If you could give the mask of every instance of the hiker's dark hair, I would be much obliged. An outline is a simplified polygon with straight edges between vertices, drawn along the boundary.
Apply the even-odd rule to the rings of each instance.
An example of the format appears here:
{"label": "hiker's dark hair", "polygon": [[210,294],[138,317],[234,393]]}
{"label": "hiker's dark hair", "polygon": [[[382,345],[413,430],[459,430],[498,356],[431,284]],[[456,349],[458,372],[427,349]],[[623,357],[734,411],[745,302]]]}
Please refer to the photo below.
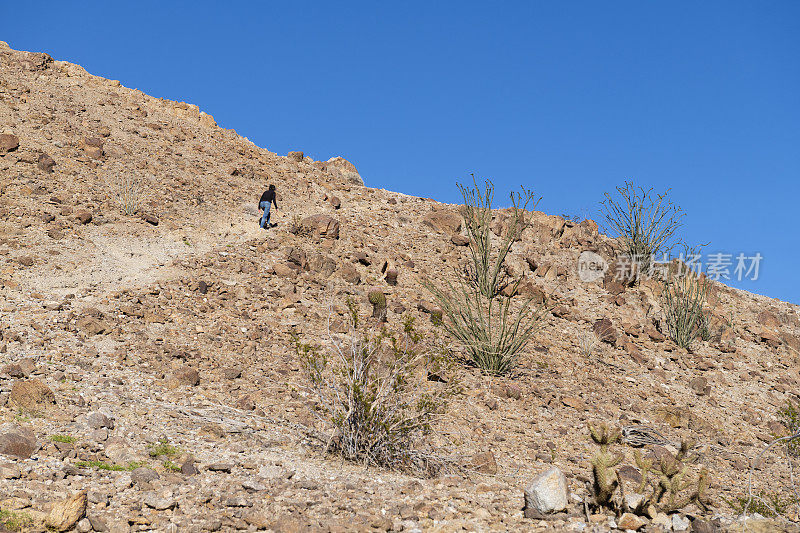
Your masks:
{"label": "hiker's dark hair", "polygon": [[275,190],[275,186],[274,184],[270,184],[269,186],[269,190]]}

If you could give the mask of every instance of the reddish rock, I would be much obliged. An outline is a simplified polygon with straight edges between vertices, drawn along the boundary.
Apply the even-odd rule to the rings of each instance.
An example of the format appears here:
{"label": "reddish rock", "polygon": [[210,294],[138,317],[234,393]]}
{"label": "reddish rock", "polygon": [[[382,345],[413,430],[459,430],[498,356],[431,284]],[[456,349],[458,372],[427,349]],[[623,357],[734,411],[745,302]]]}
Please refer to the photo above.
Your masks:
{"label": "reddish rock", "polygon": [[497,474],[497,465],[494,454],[490,451],[487,451],[474,455],[469,462],[469,467],[479,472],[487,474]]}
{"label": "reddish rock", "polygon": [[349,263],[345,263],[339,270],[339,274],[345,282],[352,284],[358,284],[362,281],[359,273],[353,265]]}
{"label": "reddish rock", "polygon": [[615,344],[618,334],[610,319],[606,317],[607,318],[598,319],[593,325],[593,330],[599,339],[610,344]]}
{"label": "reddish rock", "polygon": [[0,429],[0,454],[17,457],[23,459],[28,459],[37,450],[37,441],[33,432],[31,429],[22,427],[14,424],[4,424]]}
{"label": "reddish rock", "polygon": [[451,236],[451,241],[454,245],[459,246],[467,246],[470,242],[469,238],[463,235],[456,233]]}
{"label": "reddish rock", "polygon": [[9,152],[16,150],[19,146],[19,140],[17,136],[10,134],[0,134],[0,156],[4,155]]}
{"label": "reddish rock", "polygon": [[339,238],[340,225],[338,221],[332,217],[324,214],[317,214],[303,218],[300,223],[302,228],[306,231],[312,234],[315,239],[323,239],[321,238],[335,239]]}

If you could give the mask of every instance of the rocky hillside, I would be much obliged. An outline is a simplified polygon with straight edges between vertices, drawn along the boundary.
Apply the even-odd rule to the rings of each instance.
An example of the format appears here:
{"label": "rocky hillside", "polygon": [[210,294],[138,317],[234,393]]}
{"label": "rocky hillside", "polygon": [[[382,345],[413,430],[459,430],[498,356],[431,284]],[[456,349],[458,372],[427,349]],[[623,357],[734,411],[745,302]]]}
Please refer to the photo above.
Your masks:
{"label": "rocky hillside", "polygon": [[[579,253],[590,249],[613,263],[615,244],[590,221],[576,223],[537,212],[509,258],[509,272],[526,278],[520,290],[551,309],[513,376],[496,378],[463,368],[461,390],[434,429],[432,441],[463,461],[460,467],[428,479],[357,465],[327,454],[308,431],[319,426],[290,333],[324,344],[330,320],[335,330],[345,314],[344,297],[353,296],[368,315],[367,290],[378,289],[387,294],[389,327],[409,313],[429,338],[438,330],[430,319],[431,299],[421,281],[449,275],[463,257],[466,243],[456,206],[364,186],[354,166],[340,157],[316,162],[297,151],[281,157],[215,124],[213,118],[192,105],[152,97],[40,53],[14,51],[0,41],[0,523],[19,530],[138,531],[604,531],[612,529],[675,530],[795,531],[800,514],[784,445],[763,449],[786,430],[778,411],[799,393],[800,319],[797,306],[715,284],[710,297],[712,336],[686,352],[664,337],[658,283],[625,286],[607,276],[589,284],[578,279]],[[633,461],[636,427],[651,436],[644,457],[674,456],[683,440],[692,440],[690,469],[709,469],[708,511],[689,504],[677,514],[621,517],[587,511],[596,445],[589,439],[588,422],[627,428],[622,477],[635,485],[642,474]],[[524,510],[524,490],[553,466],[565,476],[569,498],[551,513]],[[731,504],[746,496],[751,463],[754,494],[780,498],[781,515],[739,517]],[[277,228],[260,230],[256,201],[268,182],[278,189]],[[118,201],[140,179],[147,193],[138,212],[127,216]],[[495,232],[503,233],[504,213],[497,212]]]}

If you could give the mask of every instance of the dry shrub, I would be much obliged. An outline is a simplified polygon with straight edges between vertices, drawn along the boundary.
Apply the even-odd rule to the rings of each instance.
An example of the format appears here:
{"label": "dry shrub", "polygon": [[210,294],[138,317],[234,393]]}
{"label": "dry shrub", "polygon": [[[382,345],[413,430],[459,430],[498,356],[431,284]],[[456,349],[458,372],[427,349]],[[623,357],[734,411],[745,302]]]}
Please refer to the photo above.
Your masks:
{"label": "dry shrub", "polygon": [[132,174],[125,170],[114,171],[110,169],[106,174],[105,181],[110,193],[112,201],[117,204],[120,209],[125,215],[130,216],[134,215],[142,211],[143,206],[149,201],[152,195],[152,179],[148,177]]}
{"label": "dry shrub", "polygon": [[431,475],[443,466],[444,460],[431,450],[425,439],[437,414],[442,411],[447,397],[455,390],[451,383],[428,379],[429,375],[441,376],[447,363],[443,356],[434,356],[425,350],[422,336],[414,327],[413,317],[404,318],[401,332],[391,332],[384,327],[376,332],[361,324],[357,307],[353,300],[348,299],[350,328],[348,333],[337,339],[331,336],[328,348],[322,349],[300,342],[299,337],[294,335],[294,345],[307,373],[311,393],[318,405],[318,414],[330,433],[328,447],[350,461]]}

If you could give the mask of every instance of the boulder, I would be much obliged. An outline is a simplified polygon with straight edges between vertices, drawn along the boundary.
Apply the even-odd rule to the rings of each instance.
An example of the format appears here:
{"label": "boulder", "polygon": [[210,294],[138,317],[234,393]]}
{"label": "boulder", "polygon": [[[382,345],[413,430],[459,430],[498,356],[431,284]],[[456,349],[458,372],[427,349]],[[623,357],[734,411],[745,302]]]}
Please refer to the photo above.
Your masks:
{"label": "boulder", "polygon": [[303,161],[304,157],[304,153],[301,151],[290,151],[287,155],[288,159],[296,162],[300,162]]}
{"label": "boulder", "polygon": [[568,507],[568,490],[566,477],[558,468],[552,467],[534,478],[531,483],[524,491],[525,501],[525,516],[531,518],[539,515],[563,511]]}
{"label": "boulder", "polygon": [[317,214],[303,218],[300,223],[302,228],[309,233],[316,239],[328,238],[331,239],[338,239],[340,227],[339,221],[325,214]]}
{"label": "boulder", "polygon": [[27,412],[36,413],[41,413],[49,409],[56,404],[56,398],[54,392],[39,379],[35,378],[26,380],[17,380],[13,384],[9,398],[9,402],[17,408]]}
{"label": "boulder", "polygon": [[364,182],[354,165],[343,157],[336,156],[321,164],[322,170],[329,173],[342,178],[347,182],[356,185],[363,186]]}
{"label": "boulder", "polygon": [[81,520],[85,517],[87,508],[87,491],[84,490],[64,500],[60,501],[54,503],[45,521],[47,528],[58,531],[67,531],[71,529]]}
{"label": "boulder", "polygon": [[28,428],[24,428],[15,424],[4,424],[0,429],[0,453],[5,455],[17,457],[23,459],[30,458],[37,448],[37,441],[32,430]]}
{"label": "boulder", "polygon": [[447,209],[437,209],[428,213],[423,219],[423,224],[439,232],[449,234],[456,234],[461,231],[462,223],[462,217],[458,214]]}

